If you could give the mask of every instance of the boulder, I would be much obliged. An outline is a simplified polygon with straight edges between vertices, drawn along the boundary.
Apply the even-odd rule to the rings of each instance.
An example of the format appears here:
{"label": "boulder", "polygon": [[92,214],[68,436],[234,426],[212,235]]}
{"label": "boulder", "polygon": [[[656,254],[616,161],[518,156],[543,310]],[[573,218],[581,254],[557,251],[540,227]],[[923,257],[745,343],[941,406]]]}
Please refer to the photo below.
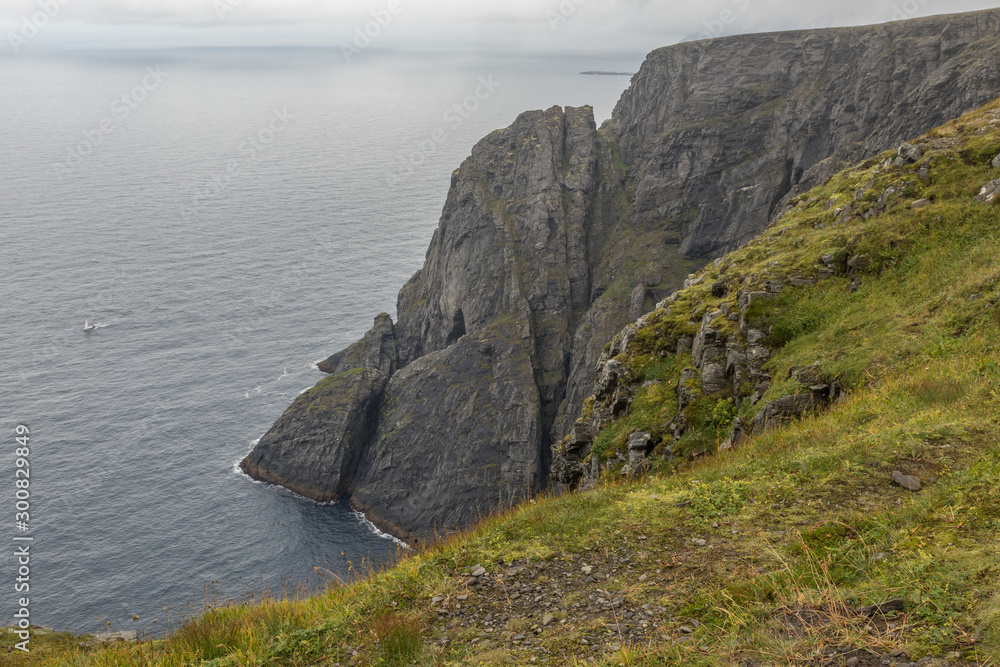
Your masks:
{"label": "boulder", "polygon": [[899,147],[897,153],[897,164],[907,164],[914,163],[920,160],[923,155],[921,150],[915,146],[907,142],[903,142]]}
{"label": "boulder", "polygon": [[1000,191],[1000,179],[997,179],[988,183],[982,187],[979,193],[975,198],[976,201],[987,203],[992,203]]}
{"label": "boulder", "polygon": [[813,410],[824,406],[825,402],[810,393],[785,396],[769,403],[762,408],[755,417],[753,427],[754,433],[759,433],[770,427],[786,423],[790,418],[800,416]]}
{"label": "boulder", "polygon": [[746,355],[742,347],[737,344],[735,345],[727,345],[726,356],[726,364],[725,371],[730,374],[733,373],[736,368],[746,363],[747,359]]}
{"label": "boulder", "polygon": [[641,432],[630,434],[628,441],[628,463],[634,470],[638,467],[651,449],[650,445],[652,438],[651,433]]}
{"label": "boulder", "polygon": [[919,477],[912,475],[907,475],[898,470],[894,470],[891,475],[893,484],[901,487],[909,491],[914,492],[919,491],[922,487],[921,481]]}
{"label": "boulder", "polygon": [[701,374],[701,384],[702,390],[705,394],[709,394],[722,391],[728,387],[727,374],[727,364],[725,360],[720,360],[702,363]]}
{"label": "boulder", "polygon": [[808,366],[800,367],[792,367],[789,371],[789,377],[794,377],[797,382],[804,385],[810,386],[823,384],[823,380],[820,374],[820,368],[818,362]]}
{"label": "boulder", "polygon": [[871,259],[866,255],[862,254],[858,254],[852,256],[848,261],[848,267],[851,272],[864,272],[871,264]]}
{"label": "boulder", "polygon": [[897,598],[885,602],[858,608],[857,611],[861,616],[868,616],[883,615],[892,612],[899,612],[905,610],[906,606],[906,601],[901,598]]}
{"label": "boulder", "polygon": [[598,377],[594,393],[596,398],[599,400],[603,399],[612,394],[617,388],[621,379],[627,372],[627,367],[622,363],[616,360],[612,359],[603,364]]}

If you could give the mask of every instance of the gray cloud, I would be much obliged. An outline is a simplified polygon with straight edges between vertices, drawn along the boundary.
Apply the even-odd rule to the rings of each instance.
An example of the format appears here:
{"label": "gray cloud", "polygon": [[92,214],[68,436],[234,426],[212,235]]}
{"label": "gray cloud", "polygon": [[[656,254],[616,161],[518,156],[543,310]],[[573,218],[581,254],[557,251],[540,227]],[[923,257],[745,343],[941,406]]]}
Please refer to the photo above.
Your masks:
{"label": "gray cloud", "polygon": [[95,42],[106,46],[144,44],[156,46],[182,45],[279,44],[336,45],[348,38],[356,28],[386,15],[389,8],[395,8],[391,30],[385,30],[380,43],[384,46],[441,46],[508,45],[527,49],[644,50],[690,38],[783,29],[884,22],[895,19],[989,8],[993,4],[987,0],[847,0],[836,3],[775,0],[466,0],[4,0],[0,6],[0,30],[6,33],[44,10],[53,14],[46,31],[45,45]]}

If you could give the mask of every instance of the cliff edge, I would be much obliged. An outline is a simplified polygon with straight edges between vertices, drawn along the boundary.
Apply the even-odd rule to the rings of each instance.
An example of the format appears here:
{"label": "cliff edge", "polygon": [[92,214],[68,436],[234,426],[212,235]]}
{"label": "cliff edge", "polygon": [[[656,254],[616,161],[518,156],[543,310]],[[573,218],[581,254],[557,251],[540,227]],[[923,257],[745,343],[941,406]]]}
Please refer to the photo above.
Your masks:
{"label": "cliff edge", "polygon": [[552,445],[569,432],[593,386],[596,366],[612,336],[678,287],[690,272],[759,234],[795,194],[823,180],[849,162],[874,155],[1000,95],[1000,9],[875,26],[730,37],[668,47],[651,53],[607,122],[598,130],[589,107],[523,113],[512,125],[481,140],[455,175],[424,266],[399,292],[396,322],[381,314],[365,338],[319,365],[330,376],[294,402],[240,466],[249,474],[322,501],[348,496],[379,525],[409,540],[427,541],[529,495],[548,483]]}

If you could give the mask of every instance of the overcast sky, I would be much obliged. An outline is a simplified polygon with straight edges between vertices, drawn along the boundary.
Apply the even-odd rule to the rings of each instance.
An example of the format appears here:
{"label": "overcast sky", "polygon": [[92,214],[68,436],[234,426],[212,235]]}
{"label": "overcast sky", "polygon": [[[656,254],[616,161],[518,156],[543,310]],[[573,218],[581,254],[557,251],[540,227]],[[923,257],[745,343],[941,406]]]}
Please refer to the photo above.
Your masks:
{"label": "overcast sky", "polygon": [[389,48],[514,48],[524,50],[608,51],[645,51],[685,39],[781,29],[878,23],[896,19],[990,8],[996,0],[821,0],[593,0],[0,0],[0,28],[8,55],[19,37],[27,39],[20,51],[89,46],[120,48],[180,46],[350,46],[366,28],[379,46]]}

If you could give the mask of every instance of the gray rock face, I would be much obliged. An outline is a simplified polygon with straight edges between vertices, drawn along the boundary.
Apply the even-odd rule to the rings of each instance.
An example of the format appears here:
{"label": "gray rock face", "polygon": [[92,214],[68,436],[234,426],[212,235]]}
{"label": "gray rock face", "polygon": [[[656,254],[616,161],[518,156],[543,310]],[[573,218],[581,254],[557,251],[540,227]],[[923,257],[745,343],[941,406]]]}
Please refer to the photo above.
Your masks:
{"label": "gray rock face", "polygon": [[[857,159],[873,155],[994,98],[1000,89],[1000,9],[869,27],[742,36],[676,45],[651,53],[609,121],[598,131],[589,107],[527,112],[481,141],[457,171],[423,268],[399,291],[396,326],[384,315],[361,341],[320,364],[335,376],[316,387],[325,402],[295,401],[243,464],[247,473],[319,499],[348,494],[378,522],[400,535],[420,535],[461,525],[545,484],[553,445],[569,432],[593,386],[595,370],[609,340],[633,319],[679,287],[692,270],[759,233],[782,208],[784,199]],[[759,382],[766,349],[750,346],[743,362],[729,357],[725,341],[711,339],[709,322],[696,346],[703,391],[718,390],[727,378]],[[630,396],[613,389],[607,377],[611,414],[629,409]],[[745,295],[741,302],[776,296],[769,291]]]}
{"label": "gray rock face", "polygon": [[378,370],[387,375],[394,373],[398,366],[398,353],[393,322],[388,314],[382,313],[376,317],[373,328],[358,342],[317,364],[318,368],[325,373],[334,374],[358,368],[366,368]]}
{"label": "gray rock face", "polygon": [[427,543],[496,510],[505,509],[529,496],[541,484],[540,403],[530,358],[520,341],[488,331],[483,336],[470,335],[448,348],[422,357],[396,373],[387,385],[376,431],[360,465],[351,497],[353,506],[368,513],[379,526],[412,542]]}
{"label": "gray rock face", "polygon": [[983,65],[1000,60],[1000,10],[987,11],[861,27],[748,35],[685,43],[651,52],[614,111],[613,122],[635,194],[629,215],[635,227],[670,229],[684,254],[699,257],[732,249],[762,231],[789,192],[808,188],[844,167],[883,151],[995,98],[1000,90],[1000,68]]}
{"label": "gray rock face", "polygon": [[630,434],[628,442],[629,464],[632,468],[636,468],[646,456],[650,448],[651,438],[651,434],[644,432]]}
{"label": "gray rock face", "polygon": [[357,368],[331,376],[298,397],[240,464],[242,471],[256,479],[283,486],[301,495],[323,502],[339,498],[348,492],[354,480],[355,472],[373,432],[380,399],[390,376],[378,370]]}

